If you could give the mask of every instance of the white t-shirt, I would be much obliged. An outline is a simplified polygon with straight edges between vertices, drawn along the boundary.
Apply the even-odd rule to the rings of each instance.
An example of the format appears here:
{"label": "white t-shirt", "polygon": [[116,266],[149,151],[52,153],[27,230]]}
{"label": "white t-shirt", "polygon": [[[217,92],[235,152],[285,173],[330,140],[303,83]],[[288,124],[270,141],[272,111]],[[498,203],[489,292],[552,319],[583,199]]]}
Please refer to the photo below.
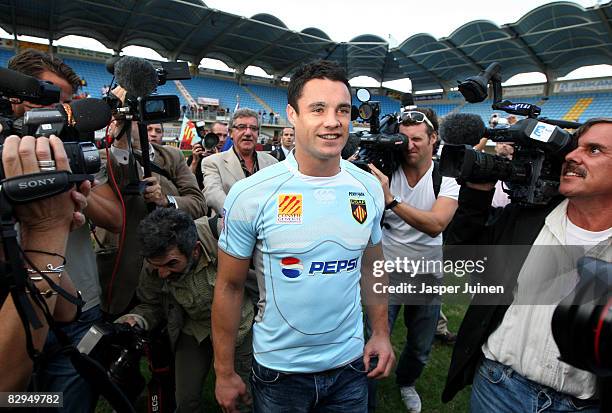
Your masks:
{"label": "white t-shirt", "polygon": [[566,238],[566,245],[578,245],[591,246],[596,245],[612,236],[612,227],[602,231],[597,232],[589,231],[577,226],[567,217]]}
{"label": "white t-shirt", "polygon": [[[391,210],[386,210],[384,221],[390,228],[383,228],[383,249],[387,260],[393,259],[397,257],[426,258],[434,259],[441,258],[442,252],[440,248],[431,248],[431,246],[442,246],[442,233],[433,238],[409,225]],[[392,174],[390,189],[392,194],[401,197],[401,202],[416,208],[427,211],[431,210],[436,200],[433,188],[433,179],[432,175],[434,166],[433,161],[430,168],[414,187],[410,186],[401,167]],[[453,178],[443,177],[438,197],[445,197],[458,200],[460,187]]]}

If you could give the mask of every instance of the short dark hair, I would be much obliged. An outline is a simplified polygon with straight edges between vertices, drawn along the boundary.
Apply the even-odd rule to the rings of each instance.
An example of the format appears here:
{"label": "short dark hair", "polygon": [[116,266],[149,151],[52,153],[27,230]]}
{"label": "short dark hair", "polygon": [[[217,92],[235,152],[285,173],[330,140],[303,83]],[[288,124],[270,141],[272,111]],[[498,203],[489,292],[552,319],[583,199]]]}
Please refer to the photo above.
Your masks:
{"label": "short dark hair", "polygon": [[145,258],[158,257],[167,254],[172,247],[177,247],[179,251],[187,257],[191,256],[198,240],[197,230],[193,219],[185,212],[175,208],[158,208],[152,212],[139,223],[138,230],[138,236],[141,247],[141,253]]}
{"label": "short dark hair", "polygon": [[346,85],[350,96],[351,94],[351,87],[346,76],[345,70],[335,62],[324,60],[320,60],[303,65],[292,75],[288,87],[288,102],[298,114],[299,112],[298,104],[297,102],[301,96],[304,87],[307,82],[313,79],[328,79],[334,81],[340,81]]}
{"label": "short dark hair", "polygon": [[30,76],[38,78],[44,71],[49,71],[66,80],[73,87],[73,93],[76,92],[81,84],[81,79],[73,70],[58,57],[41,51],[28,49],[19,53],[11,58],[8,63],[8,68]]}
{"label": "short dark hair", "polygon": [[147,125],[149,126],[156,125],[160,125],[160,127],[163,134],[164,130],[164,126],[163,123],[151,123]]}
{"label": "short dark hair", "polygon": [[593,126],[597,124],[605,123],[612,124],[612,117],[598,117],[589,119],[578,128],[574,133],[574,141],[577,142],[580,137],[585,133]]}
{"label": "short dark hair", "polygon": [[[430,108],[419,107],[410,110],[422,113],[429,119],[433,126],[433,130],[425,121],[424,123],[427,128],[427,132],[430,138],[434,131],[437,133],[439,129],[439,123],[438,118],[434,110]],[[415,125],[419,123],[413,121],[409,118],[406,118],[402,123],[402,125],[407,126]]]}

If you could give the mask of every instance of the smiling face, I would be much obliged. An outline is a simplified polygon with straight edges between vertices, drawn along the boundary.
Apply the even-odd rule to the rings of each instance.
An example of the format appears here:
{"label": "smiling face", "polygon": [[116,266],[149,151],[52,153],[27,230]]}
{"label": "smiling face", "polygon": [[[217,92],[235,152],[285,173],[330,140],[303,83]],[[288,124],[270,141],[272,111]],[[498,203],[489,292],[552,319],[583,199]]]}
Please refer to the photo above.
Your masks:
{"label": "smiling face", "polygon": [[569,198],[578,197],[582,198],[605,197],[611,198],[612,194],[612,123],[599,123],[592,126],[583,134],[579,138],[577,148],[566,156],[562,169],[559,192]]}
{"label": "smiling face", "polygon": [[305,83],[297,103],[298,107],[296,111],[291,105],[286,106],[288,118],[295,128],[295,137],[296,155],[301,161],[317,164],[333,163],[338,164],[340,159],[340,154],[347,140],[351,109],[351,97],[346,85],[342,82],[324,79],[312,79]]}

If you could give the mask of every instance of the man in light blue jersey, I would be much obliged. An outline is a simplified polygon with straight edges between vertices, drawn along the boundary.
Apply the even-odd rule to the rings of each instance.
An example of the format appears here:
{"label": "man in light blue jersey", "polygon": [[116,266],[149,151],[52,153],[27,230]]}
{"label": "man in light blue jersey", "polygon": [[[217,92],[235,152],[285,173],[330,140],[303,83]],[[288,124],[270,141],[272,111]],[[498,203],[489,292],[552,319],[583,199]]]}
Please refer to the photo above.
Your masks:
{"label": "man in light blue jersey", "polygon": [[373,260],[382,260],[380,220],[384,209],[384,195],[376,178],[340,158],[341,151],[347,141],[351,107],[350,86],[342,69],[333,62],[320,61],[301,67],[292,77],[288,90],[287,116],[295,128],[296,147],[283,161],[233,185],[224,204],[224,223],[219,242],[219,263],[212,314],[217,399],[224,411],[235,412],[238,398],[246,397],[246,386],[234,370],[234,343],[238,327],[245,280],[251,261],[256,271],[260,294],[253,332],[253,369],[251,379],[255,412],[308,411],[367,412],[367,379],[388,377],[395,359],[389,340],[386,303],[366,305],[368,316],[372,317],[373,336],[364,344],[361,295],[362,288],[367,295],[366,280],[371,280]]}

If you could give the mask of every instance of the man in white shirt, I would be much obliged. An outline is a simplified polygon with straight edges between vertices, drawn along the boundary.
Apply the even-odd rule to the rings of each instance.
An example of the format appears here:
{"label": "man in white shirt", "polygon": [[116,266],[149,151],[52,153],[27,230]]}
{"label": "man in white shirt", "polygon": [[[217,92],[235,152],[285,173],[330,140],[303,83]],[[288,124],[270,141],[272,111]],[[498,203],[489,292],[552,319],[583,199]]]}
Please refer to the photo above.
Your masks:
{"label": "man in white shirt", "polygon": [[[383,232],[383,248],[386,260],[407,259],[418,260],[423,256],[431,260],[442,260],[442,233],[452,218],[457,207],[459,188],[454,179],[441,177],[432,158],[437,138],[438,121],[434,111],[427,108],[419,108],[401,114],[399,132],[408,137],[408,144],[401,154],[400,165],[392,174],[391,181],[374,166],[369,166],[382,184],[386,207]],[[404,303],[404,322],[408,331],[404,348],[398,362],[395,377],[408,412],[421,412],[421,400],[415,389],[415,383],[424,368],[429,356],[440,312],[440,301],[438,295],[422,295],[413,300],[413,295],[403,295],[389,305],[389,321],[391,329]],[[439,283],[443,274],[424,271],[413,279],[430,283]],[[389,275],[393,283],[410,282],[412,278],[404,272]],[[376,401],[371,397],[371,404]]]}
{"label": "man in white shirt", "polygon": [[[580,254],[608,261],[612,260],[612,210],[609,206],[612,199],[612,118],[591,119],[575,132],[578,147],[566,155],[561,172],[559,192],[565,199],[558,199],[543,207],[522,207],[516,203],[508,205],[492,227],[485,224],[495,184],[467,184],[461,188],[459,206],[448,237],[448,243],[474,245],[535,245],[548,247],[531,248],[524,261],[514,257],[501,268],[497,267],[506,281],[510,305],[478,305],[485,297],[476,294],[462,322],[442,399],[448,401],[465,386],[472,383],[471,412],[512,411],[598,412],[598,396],[612,392],[610,386],[597,389],[595,376],[559,360],[559,350],[552,336],[551,321],[556,304],[564,297],[562,292],[554,302],[550,300],[550,291],[569,292],[579,280],[575,269],[576,249],[567,246],[580,246]],[[548,297],[526,303],[526,298],[535,291]],[[508,255],[509,248],[499,248],[490,252]],[[548,255],[555,255],[553,260],[547,259]],[[541,271],[552,266],[552,271]]]}

